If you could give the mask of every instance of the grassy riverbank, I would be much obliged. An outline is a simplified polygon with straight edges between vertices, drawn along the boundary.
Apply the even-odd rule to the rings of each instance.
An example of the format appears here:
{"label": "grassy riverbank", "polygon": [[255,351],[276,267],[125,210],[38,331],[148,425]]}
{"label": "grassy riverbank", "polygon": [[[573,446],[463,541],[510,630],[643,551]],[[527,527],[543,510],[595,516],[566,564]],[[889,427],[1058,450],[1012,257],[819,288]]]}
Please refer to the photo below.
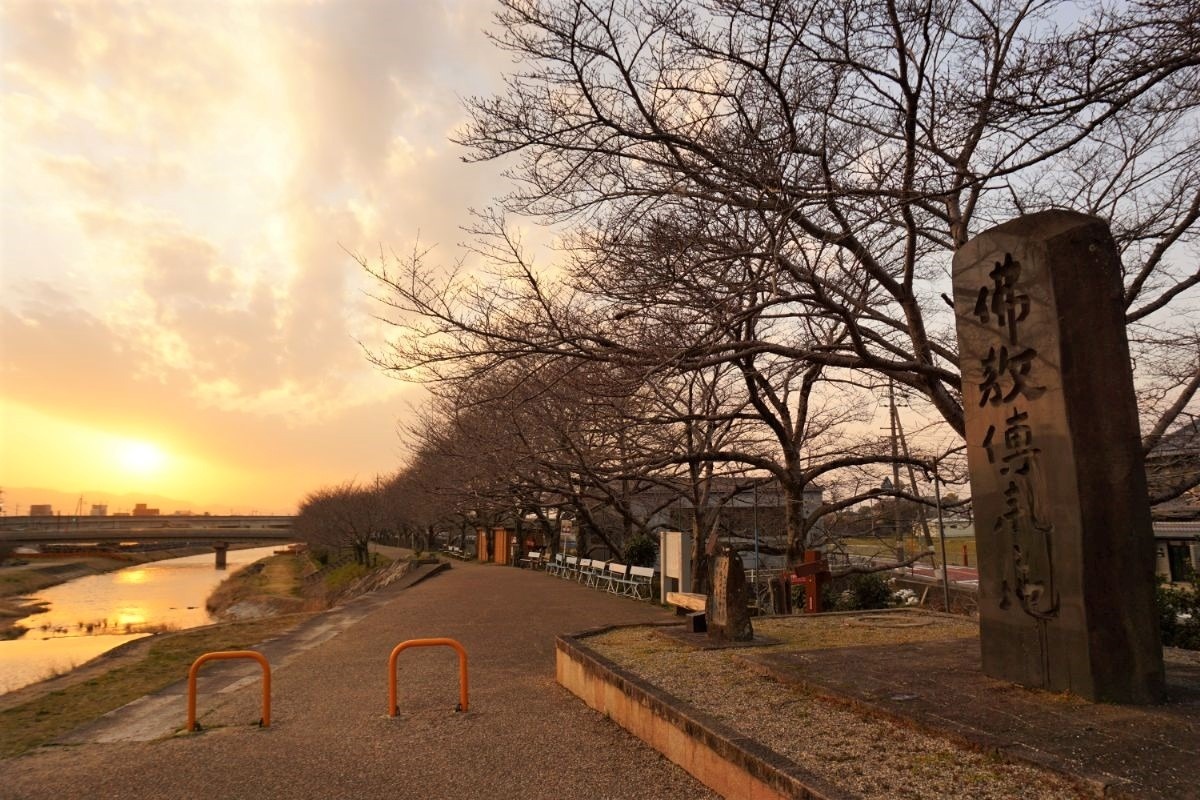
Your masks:
{"label": "grassy riverbank", "polygon": [[192,661],[205,652],[249,648],[285,633],[316,613],[355,594],[373,590],[370,576],[380,575],[392,560],[379,556],[375,570],[349,563],[313,578],[318,566],[304,554],[280,554],[263,559],[234,573],[215,590],[206,604],[212,613],[230,620],[201,628],[156,635],[124,645],[64,675],[0,696],[0,758],[10,757],[55,740],[75,728],[140,697],[155,692],[185,678]]}
{"label": "grassy riverbank", "polygon": [[306,554],[288,553],[274,555],[242,568],[219,585],[206,601],[206,609],[218,619],[227,620],[249,619],[303,611],[315,611],[325,606],[306,596],[304,578],[316,571],[317,567]]}
{"label": "grassy riverbank", "polygon": [[184,678],[192,662],[205,652],[246,648],[282,634],[308,618],[312,614],[291,614],[241,622],[227,623],[150,637],[119,648],[66,675],[0,696],[0,757],[10,757],[54,740],[80,725]]}
{"label": "grassy riverbank", "polygon": [[373,553],[371,567],[351,562],[325,570],[307,553],[279,553],[242,568],[221,584],[208,598],[205,605],[209,613],[222,620],[237,620],[304,611],[322,610],[338,603],[349,593],[354,595],[358,582],[391,564],[393,560],[379,553]]}

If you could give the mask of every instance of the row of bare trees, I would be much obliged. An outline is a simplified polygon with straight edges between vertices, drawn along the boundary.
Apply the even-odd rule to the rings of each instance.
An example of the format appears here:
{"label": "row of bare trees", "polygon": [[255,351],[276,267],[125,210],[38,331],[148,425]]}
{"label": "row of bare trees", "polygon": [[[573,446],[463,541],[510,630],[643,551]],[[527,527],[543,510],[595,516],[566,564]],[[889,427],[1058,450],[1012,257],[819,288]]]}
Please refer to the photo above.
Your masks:
{"label": "row of bare trees", "polygon": [[[451,269],[434,269],[425,253],[360,262],[379,280],[382,314],[403,334],[374,358],[383,368],[430,385],[435,399],[410,434],[415,453],[405,479],[480,502],[463,513],[566,513],[615,551],[647,525],[647,505],[630,501],[654,487],[689,504],[698,540],[711,542],[724,493],[770,478],[783,494],[788,557],[813,543],[817,520],[879,494],[879,471],[896,458],[870,425],[880,388],[895,385],[909,394],[916,452],[898,458],[927,466],[961,444],[963,410],[949,281],[950,257],[974,234],[1017,214],[1050,208],[1070,208],[1108,219],[1124,263],[1126,316],[1147,455],[1164,445],[1195,454],[1200,361],[1198,220],[1200,212],[1200,1],[1081,4],[1034,0],[870,0],[853,4],[836,0],[500,0],[493,39],[517,64],[499,95],[468,100],[469,122],[459,137],[473,160],[504,160],[514,190],[477,216],[470,233],[475,259]],[[550,266],[541,268],[516,231],[532,222],[550,226],[560,238]],[[1177,498],[1200,483],[1194,460],[1153,486],[1156,503]],[[814,484],[828,490],[824,503],[807,509],[801,500]]]}

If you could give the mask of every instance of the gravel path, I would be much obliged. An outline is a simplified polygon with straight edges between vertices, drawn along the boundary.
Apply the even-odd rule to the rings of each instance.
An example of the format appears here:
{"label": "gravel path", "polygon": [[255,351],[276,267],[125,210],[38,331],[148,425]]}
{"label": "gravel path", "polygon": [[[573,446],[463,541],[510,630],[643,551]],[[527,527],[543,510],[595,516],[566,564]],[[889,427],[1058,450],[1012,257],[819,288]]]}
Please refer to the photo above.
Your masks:
{"label": "gravel path", "polygon": [[[711,798],[716,796],[678,768],[564,691],[554,680],[554,634],[601,625],[662,620],[670,615],[648,604],[615,597],[529,571],[456,563],[452,569],[407,590],[383,589],[395,597],[338,636],[303,653],[273,674],[272,726],[265,730],[247,724],[259,718],[260,686],[253,680],[201,720],[207,731],[148,742],[47,748],[1,763],[3,798],[329,798]],[[443,636],[458,639],[470,653],[470,709],[466,715],[452,712],[457,699],[457,658],[449,648],[420,648],[402,653],[398,667],[400,716],[387,718],[387,658],[392,647],[405,639]]]}

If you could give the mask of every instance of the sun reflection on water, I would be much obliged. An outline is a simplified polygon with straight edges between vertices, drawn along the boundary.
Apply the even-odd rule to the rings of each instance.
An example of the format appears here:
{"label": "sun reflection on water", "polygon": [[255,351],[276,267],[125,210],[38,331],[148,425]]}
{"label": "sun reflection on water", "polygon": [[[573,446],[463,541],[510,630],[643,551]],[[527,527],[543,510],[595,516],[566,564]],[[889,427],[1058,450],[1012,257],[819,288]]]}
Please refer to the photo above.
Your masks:
{"label": "sun reflection on water", "polygon": [[124,569],[114,575],[115,582],[121,584],[142,584],[149,580],[150,570],[142,568],[140,569]]}
{"label": "sun reflection on water", "polygon": [[128,630],[147,623],[148,613],[146,609],[135,607],[124,607],[116,610],[116,628],[121,629]]}

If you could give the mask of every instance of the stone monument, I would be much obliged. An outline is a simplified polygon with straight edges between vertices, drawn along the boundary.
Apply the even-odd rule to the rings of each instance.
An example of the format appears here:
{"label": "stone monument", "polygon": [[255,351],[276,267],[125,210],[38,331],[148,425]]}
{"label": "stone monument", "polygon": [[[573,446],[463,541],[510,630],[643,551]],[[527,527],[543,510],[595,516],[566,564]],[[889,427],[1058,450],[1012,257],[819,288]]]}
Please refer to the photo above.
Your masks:
{"label": "stone monument", "polygon": [[741,558],[732,548],[723,547],[712,558],[710,593],[707,598],[706,619],[708,636],[713,639],[732,641],[752,641],[754,636],[749,609],[749,592]]}
{"label": "stone monument", "polygon": [[968,242],[952,261],[968,454],[979,559],[979,603],[983,670],[986,675],[1032,687],[1069,692],[1096,702],[1151,703],[1163,699],[1164,675],[1153,587],[1154,551],[1124,315],[1120,258],[1105,221],[1065,210],[1023,216],[989,230]]}

